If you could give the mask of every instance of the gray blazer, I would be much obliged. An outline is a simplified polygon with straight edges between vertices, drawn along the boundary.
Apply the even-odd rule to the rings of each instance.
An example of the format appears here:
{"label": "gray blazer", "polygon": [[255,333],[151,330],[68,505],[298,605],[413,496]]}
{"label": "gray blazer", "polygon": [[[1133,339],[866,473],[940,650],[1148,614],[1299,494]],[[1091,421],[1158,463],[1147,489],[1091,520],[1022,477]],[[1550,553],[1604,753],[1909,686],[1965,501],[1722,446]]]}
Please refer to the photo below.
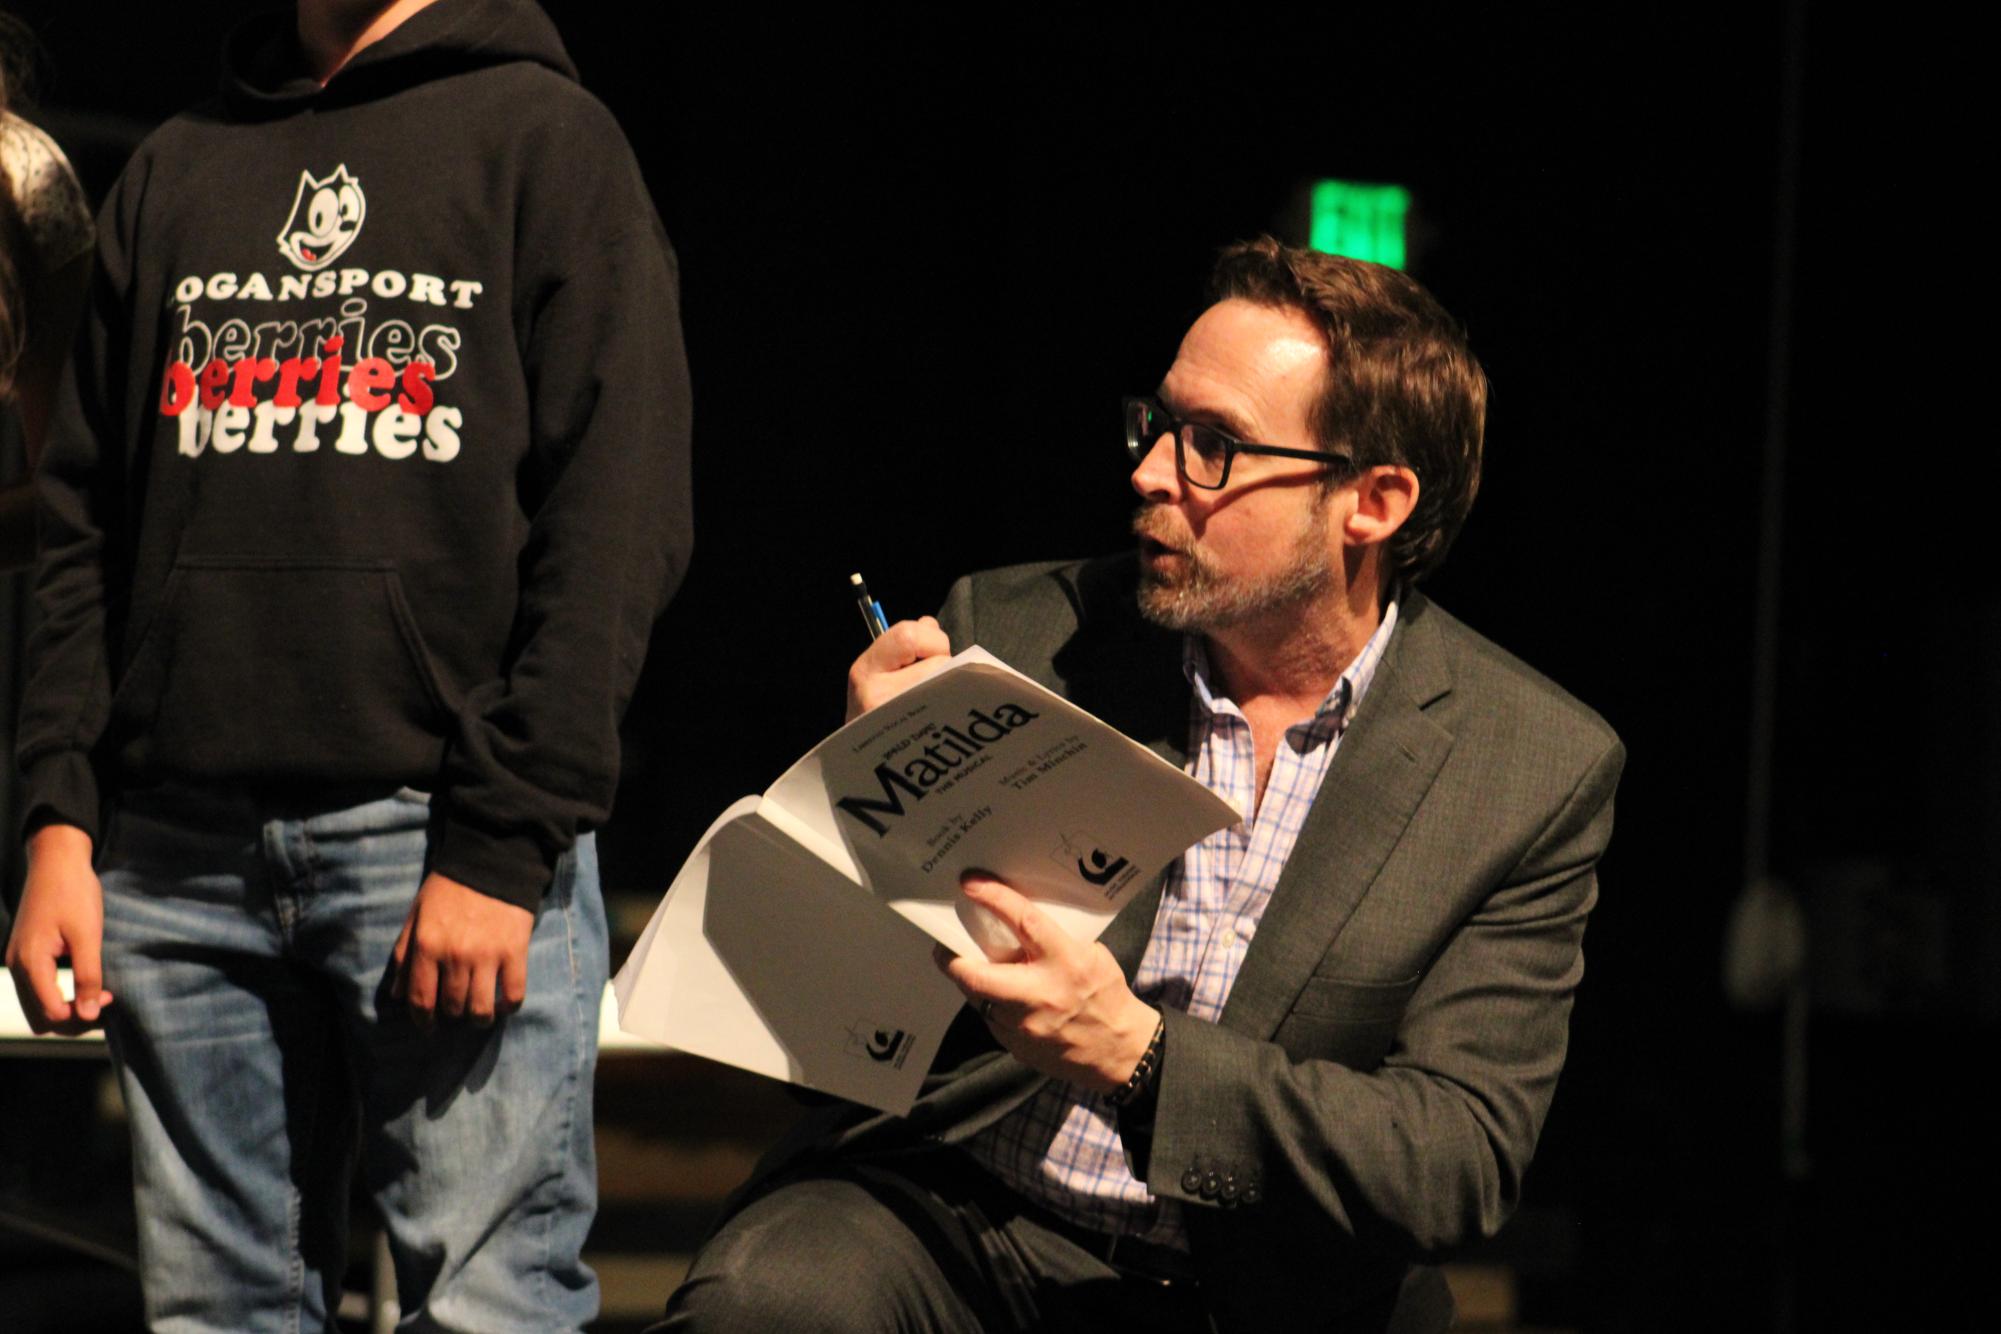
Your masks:
{"label": "gray blazer", "polygon": [[[1607,724],[1560,689],[1412,592],[1372,686],[1349,728],[1274,892],[1218,1024],[1168,1011],[1165,1058],[1150,1138],[1138,1133],[1142,1175],[1154,1195],[1183,1201],[1203,1288],[1220,1330],[1444,1330],[1452,1307],[1429,1260],[1494,1233],[1513,1209],[1566,1052],[1568,1012],[1583,968],[1580,947],[1625,751]],[[956,649],[975,642],[1180,765],[1186,760],[1188,694],[1177,636],[1149,626],[1135,612],[1136,562],[1131,557],[1011,568],[961,579],[940,616]],[[971,1013],[961,1015],[909,1118],[836,1114],[816,1130],[819,1150],[846,1154],[961,1142],[1030,1097],[1042,1078],[1001,1053]],[[1102,939],[1132,976],[1144,950],[1159,901],[1159,883],[1120,913]]]}

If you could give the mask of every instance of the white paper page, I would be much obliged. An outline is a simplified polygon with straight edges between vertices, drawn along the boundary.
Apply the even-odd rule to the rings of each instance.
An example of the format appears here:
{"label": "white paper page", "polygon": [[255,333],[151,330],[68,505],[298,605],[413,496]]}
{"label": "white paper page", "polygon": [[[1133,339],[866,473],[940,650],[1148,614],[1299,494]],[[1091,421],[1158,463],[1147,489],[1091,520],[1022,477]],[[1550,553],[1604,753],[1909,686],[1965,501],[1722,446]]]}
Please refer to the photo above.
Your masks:
{"label": "white paper page", "polygon": [[810,752],[766,793],[770,820],[839,865],[830,850],[845,849],[847,865],[869,891],[928,934],[961,954],[980,954],[960,918],[959,873],[972,867],[992,872],[1032,898],[1057,923],[1077,938],[1094,940],[1127,899],[1193,842],[1240,819],[1233,807],[1152,752],[974,647],[955,657],[954,666],[852,722]]}
{"label": "white paper page", "polygon": [[[618,972],[611,980],[611,986],[619,1007],[622,1030],[646,1037],[625,1023],[625,1012],[643,977],[652,985],[657,985],[657,978],[672,968],[673,946],[664,947],[661,959],[648,967],[656,938],[669,915],[667,909],[676,888],[686,882],[705,882],[707,873],[707,848],[716,833],[726,825],[748,814],[755,814],[762,803],[761,798],[749,795],[733,803],[711,823],[698,840],[695,848],[681,868]],[[693,892],[697,898],[707,891],[703,888]],[[665,1039],[656,1037],[655,1041],[668,1045]]]}
{"label": "white paper page", "polygon": [[614,984],[622,1029],[691,1053],[899,1114],[907,1112],[963,997],[932,963],[930,939],[785,836],[759,814],[760,800],[746,797],[713,824],[679,874]]}

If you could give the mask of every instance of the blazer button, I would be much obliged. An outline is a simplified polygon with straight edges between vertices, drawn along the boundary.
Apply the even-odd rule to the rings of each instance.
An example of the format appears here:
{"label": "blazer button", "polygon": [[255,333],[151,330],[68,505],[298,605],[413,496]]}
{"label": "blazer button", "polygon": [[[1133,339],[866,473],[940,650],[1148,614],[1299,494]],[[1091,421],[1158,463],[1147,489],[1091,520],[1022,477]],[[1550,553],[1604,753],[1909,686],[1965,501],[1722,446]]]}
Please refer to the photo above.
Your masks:
{"label": "blazer button", "polygon": [[1243,1203],[1247,1205],[1254,1205],[1260,1202],[1262,1195],[1260,1187],[1254,1180],[1243,1189],[1241,1197]]}
{"label": "blazer button", "polygon": [[1220,1196],[1226,1202],[1235,1202],[1239,1197],[1240,1192],[1237,1180],[1234,1173],[1226,1173],[1223,1178],[1220,1190]]}
{"label": "blazer button", "polygon": [[1204,1198],[1215,1199],[1221,1187],[1221,1174],[1214,1170],[1210,1170],[1203,1179],[1201,1185],[1201,1193]]}
{"label": "blazer button", "polygon": [[1200,1171],[1192,1166],[1183,1173],[1181,1180],[1182,1191],[1193,1194],[1199,1191],[1203,1182],[1203,1177]]}

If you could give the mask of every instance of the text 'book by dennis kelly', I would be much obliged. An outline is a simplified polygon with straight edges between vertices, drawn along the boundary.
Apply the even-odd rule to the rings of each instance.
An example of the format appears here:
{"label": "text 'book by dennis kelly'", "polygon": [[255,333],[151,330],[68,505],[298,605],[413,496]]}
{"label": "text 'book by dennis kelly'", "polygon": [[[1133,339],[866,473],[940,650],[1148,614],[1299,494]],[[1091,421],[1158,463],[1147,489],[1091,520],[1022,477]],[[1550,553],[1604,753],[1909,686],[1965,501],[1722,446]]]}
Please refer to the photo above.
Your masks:
{"label": "text 'book by dennis kelly'", "polygon": [[1012,884],[1073,936],[1094,940],[1124,903],[1192,843],[1240,819],[1234,807],[1155,754],[976,647],[954,656],[950,667],[841,728],[798,761],[762,796],[738,800],[711,825],[673,882],[614,983],[623,1030],[695,1054],[900,1114],[907,1111],[963,997],[932,961],[933,939],[961,954],[981,954],[960,913],[959,874],[981,868]]}

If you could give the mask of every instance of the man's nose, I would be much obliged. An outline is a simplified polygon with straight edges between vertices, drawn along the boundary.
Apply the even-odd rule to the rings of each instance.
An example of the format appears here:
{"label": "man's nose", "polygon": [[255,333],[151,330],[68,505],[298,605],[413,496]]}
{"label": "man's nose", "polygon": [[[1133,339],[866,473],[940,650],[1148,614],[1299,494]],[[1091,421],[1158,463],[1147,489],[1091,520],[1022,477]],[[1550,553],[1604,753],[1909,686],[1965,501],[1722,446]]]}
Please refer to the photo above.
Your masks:
{"label": "man's nose", "polygon": [[1163,432],[1136,466],[1132,474],[1131,482],[1135,492],[1143,498],[1151,500],[1172,500],[1178,498],[1180,481],[1176,456],[1175,438],[1172,433]]}

